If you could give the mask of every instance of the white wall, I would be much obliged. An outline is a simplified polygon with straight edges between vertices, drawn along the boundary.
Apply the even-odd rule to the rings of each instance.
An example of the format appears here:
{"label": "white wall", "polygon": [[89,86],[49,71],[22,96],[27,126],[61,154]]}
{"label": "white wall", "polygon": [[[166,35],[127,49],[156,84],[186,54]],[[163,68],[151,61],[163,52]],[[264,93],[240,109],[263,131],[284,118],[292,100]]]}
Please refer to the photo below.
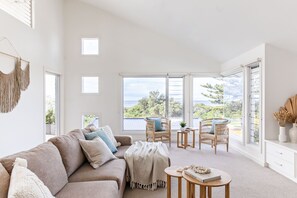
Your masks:
{"label": "white wall", "polygon": [[[190,49],[183,46],[168,38],[150,31],[91,6],[77,1],[69,0],[65,0],[65,54],[66,58],[65,99],[65,132],[77,128],[81,128],[81,113],[100,113],[102,120],[102,125],[108,124],[114,129],[115,133],[120,133],[121,127],[121,79],[118,73],[134,73],[138,74],[168,72],[218,72],[220,68],[218,63]],[[100,75],[100,95],[96,96],[89,96],[80,94],[81,86],[81,75]],[[100,41],[100,56],[86,56],[84,57],[80,55],[82,37],[99,37]]]}
{"label": "white wall", "polygon": [[[265,85],[266,85],[265,93],[266,99],[265,107],[266,111],[265,120],[265,126],[266,130],[265,137],[267,139],[278,139],[279,129],[277,121],[274,119],[273,114],[274,112],[278,111],[279,107],[284,106],[284,105],[288,98],[293,96],[297,94],[297,55],[287,51],[271,45],[267,45],[266,50],[266,67],[265,71],[266,75]],[[292,127],[292,124],[287,124],[287,136],[288,134],[288,129]]]}
{"label": "white wall", "polygon": [[[37,0],[35,3],[35,28],[33,29],[25,25],[21,22],[0,10],[0,23],[2,27],[0,30],[0,37],[7,37],[14,45],[20,55],[25,59],[31,62],[30,72],[31,82],[27,90],[22,93],[19,103],[13,111],[9,113],[0,113],[0,157],[7,155],[36,146],[44,141],[43,123],[44,117],[44,69],[56,72],[63,74],[63,67],[64,63],[63,58],[63,0]],[[0,71],[9,72],[14,68],[13,64],[6,64],[0,62]],[[6,42],[0,42],[0,50],[5,52],[12,53],[11,48]]]}

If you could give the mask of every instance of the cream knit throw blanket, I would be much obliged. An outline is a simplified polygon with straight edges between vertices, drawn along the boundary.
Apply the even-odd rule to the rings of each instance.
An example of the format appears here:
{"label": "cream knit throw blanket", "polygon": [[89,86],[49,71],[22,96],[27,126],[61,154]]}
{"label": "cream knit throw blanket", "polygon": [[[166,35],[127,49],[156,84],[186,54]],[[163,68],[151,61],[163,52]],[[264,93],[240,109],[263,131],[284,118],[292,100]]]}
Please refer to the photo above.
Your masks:
{"label": "cream knit throw blanket", "polygon": [[158,186],[163,188],[166,187],[166,175],[164,169],[169,166],[168,153],[168,149],[165,143],[159,142],[147,142],[137,141],[126,151],[124,157],[127,163],[128,167],[127,180],[130,181],[130,186],[132,189],[137,188],[152,190],[156,190]]}

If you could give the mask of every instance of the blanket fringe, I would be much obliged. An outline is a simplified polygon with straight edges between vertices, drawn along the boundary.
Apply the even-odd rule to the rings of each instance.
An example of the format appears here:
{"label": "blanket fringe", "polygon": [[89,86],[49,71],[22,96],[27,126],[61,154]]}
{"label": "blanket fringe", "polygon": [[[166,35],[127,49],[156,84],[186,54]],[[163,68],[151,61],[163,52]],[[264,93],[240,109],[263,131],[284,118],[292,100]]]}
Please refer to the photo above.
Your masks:
{"label": "blanket fringe", "polygon": [[154,191],[155,190],[159,187],[161,188],[165,188],[166,186],[166,181],[158,180],[156,180],[158,181],[151,184],[148,184],[146,185],[131,181],[130,182],[130,186],[132,189],[136,188],[141,189],[150,190]]}

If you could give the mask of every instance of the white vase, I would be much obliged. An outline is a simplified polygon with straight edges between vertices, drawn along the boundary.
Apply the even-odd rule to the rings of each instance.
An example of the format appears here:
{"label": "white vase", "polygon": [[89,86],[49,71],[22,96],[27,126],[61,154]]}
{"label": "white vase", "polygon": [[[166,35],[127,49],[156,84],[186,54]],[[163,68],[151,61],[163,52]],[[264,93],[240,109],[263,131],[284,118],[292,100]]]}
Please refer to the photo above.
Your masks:
{"label": "white vase", "polygon": [[295,123],[293,123],[293,127],[289,130],[289,136],[292,143],[297,143],[297,124]]}
{"label": "white vase", "polygon": [[287,137],[285,127],[281,127],[280,125],[279,132],[279,136],[278,137],[280,142],[286,142],[287,141]]}

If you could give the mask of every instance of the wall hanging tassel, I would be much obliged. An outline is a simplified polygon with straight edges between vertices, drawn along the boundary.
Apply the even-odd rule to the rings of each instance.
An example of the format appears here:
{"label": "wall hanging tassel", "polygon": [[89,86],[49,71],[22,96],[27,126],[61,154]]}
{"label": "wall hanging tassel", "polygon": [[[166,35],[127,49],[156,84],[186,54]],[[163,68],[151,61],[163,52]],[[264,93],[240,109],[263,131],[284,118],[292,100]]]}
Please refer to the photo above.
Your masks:
{"label": "wall hanging tassel", "polygon": [[11,73],[7,74],[4,73],[0,71],[0,112],[6,113],[12,111],[15,106],[17,105],[20,98],[21,91],[20,88],[17,71],[18,65],[18,61],[16,61],[15,68]]}
{"label": "wall hanging tassel", "polygon": [[30,83],[30,65],[28,62],[24,70],[23,71],[21,67],[22,61],[22,59],[20,58],[18,58],[17,63],[17,71],[18,79],[20,87],[21,90],[24,91],[27,89]]}

